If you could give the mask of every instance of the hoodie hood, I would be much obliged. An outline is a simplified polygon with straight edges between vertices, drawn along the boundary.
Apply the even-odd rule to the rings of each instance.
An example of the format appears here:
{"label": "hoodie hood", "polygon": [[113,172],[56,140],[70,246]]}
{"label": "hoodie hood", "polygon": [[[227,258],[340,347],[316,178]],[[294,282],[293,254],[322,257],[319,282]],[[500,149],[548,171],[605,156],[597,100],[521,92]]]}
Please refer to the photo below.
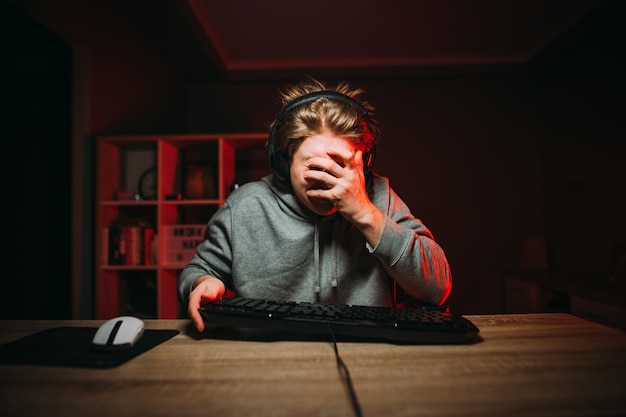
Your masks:
{"label": "hoodie hood", "polygon": [[282,212],[292,217],[299,218],[308,221],[313,221],[317,215],[309,210],[299,202],[292,190],[290,184],[287,184],[279,180],[273,173],[264,177],[261,180],[273,193]]}

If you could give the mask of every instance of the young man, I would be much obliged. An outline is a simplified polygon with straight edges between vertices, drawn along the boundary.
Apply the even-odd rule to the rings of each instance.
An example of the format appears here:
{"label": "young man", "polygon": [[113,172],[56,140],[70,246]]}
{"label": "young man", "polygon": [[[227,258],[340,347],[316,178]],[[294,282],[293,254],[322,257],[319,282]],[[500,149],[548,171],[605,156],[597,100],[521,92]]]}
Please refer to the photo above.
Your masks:
{"label": "young man", "polygon": [[391,188],[388,179],[372,172],[379,134],[372,107],[363,97],[364,91],[342,82],[332,88],[313,78],[283,89],[281,96],[283,107],[272,126],[267,145],[269,162],[274,172],[258,181],[245,184],[236,189],[208,223],[203,242],[179,276],[179,297],[188,307],[188,313],[198,331],[204,331],[204,324],[198,310],[201,305],[220,298],[229,287],[239,296],[264,299],[378,306],[396,306],[396,288],[416,300],[440,306],[451,292],[451,273],[445,254],[430,232]]}

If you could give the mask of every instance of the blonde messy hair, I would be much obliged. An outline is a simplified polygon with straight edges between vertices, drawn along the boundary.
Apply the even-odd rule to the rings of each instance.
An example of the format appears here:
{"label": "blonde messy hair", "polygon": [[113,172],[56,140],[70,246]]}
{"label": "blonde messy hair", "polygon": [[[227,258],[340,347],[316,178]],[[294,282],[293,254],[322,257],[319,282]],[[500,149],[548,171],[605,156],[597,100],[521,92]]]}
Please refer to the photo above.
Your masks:
{"label": "blonde messy hair", "polygon": [[325,133],[331,133],[340,137],[352,139],[364,153],[372,152],[376,146],[379,138],[379,131],[377,123],[373,116],[374,109],[364,98],[365,90],[351,87],[347,82],[343,81],[332,87],[314,78],[309,78],[297,84],[283,87],[278,93],[284,110],[296,100],[308,94],[328,91],[340,93],[352,99],[353,103],[348,100],[338,100],[332,97],[322,96],[295,107],[286,114],[282,114],[271,124],[272,136],[269,140],[274,142],[275,151],[280,152],[290,163],[294,154],[302,142],[309,137]]}

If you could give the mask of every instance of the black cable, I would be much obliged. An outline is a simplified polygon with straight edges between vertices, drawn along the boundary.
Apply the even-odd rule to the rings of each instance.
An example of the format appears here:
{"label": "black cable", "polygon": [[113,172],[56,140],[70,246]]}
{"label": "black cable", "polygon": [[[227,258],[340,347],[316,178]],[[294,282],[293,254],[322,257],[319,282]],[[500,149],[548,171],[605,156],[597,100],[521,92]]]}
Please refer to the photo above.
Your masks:
{"label": "black cable", "polygon": [[328,328],[332,339],[338,368],[348,389],[349,395],[356,417],[362,417],[362,413],[358,398],[354,389],[350,374],[348,368],[343,361],[340,356],[338,350],[336,339],[334,333],[330,324],[328,324]]}

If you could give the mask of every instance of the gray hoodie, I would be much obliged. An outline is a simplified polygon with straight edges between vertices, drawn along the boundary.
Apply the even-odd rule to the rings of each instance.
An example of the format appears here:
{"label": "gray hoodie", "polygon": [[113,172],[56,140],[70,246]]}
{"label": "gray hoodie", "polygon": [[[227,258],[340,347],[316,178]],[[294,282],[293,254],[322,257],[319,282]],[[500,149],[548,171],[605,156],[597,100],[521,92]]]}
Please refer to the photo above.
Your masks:
{"label": "gray hoodie", "polygon": [[369,194],[371,201],[387,216],[385,225],[377,247],[371,247],[355,226],[338,214],[322,217],[303,208],[289,189],[282,188],[275,183],[272,174],[258,181],[245,184],[235,190],[209,221],[205,234],[205,239],[197,248],[197,252],[180,274],[178,285],[179,296],[186,306],[192,284],[197,277],[208,274],[218,278],[239,296],[265,299],[377,306],[390,306],[394,304],[393,280],[411,297],[434,304],[441,304],[449,294],[451,287],[451,274],[445,254],[426,227],[412,215],[408,207],[390,187],[387,178],[375,174]]}

